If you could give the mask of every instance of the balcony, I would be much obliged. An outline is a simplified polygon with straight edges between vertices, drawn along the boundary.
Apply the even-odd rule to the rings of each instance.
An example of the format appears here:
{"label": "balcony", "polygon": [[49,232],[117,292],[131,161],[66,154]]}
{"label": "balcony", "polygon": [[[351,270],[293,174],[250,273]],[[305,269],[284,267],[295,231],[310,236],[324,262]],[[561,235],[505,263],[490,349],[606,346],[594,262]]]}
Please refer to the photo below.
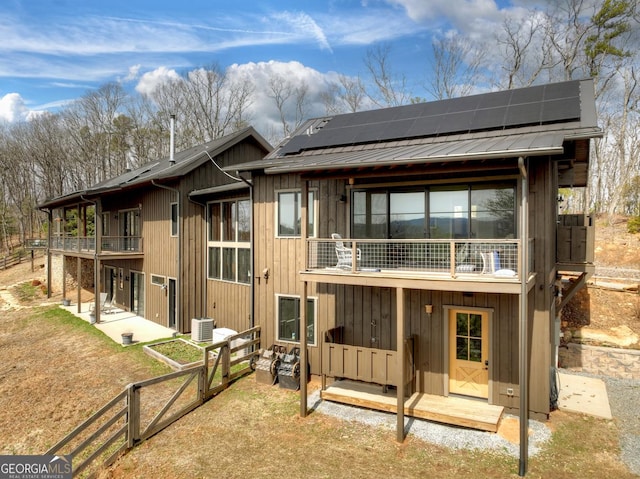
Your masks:
{"label": "balcony", "polygon": [[[143,252],[142,245],[142,238],[137,236],[103,236],[101,239],[101,253],[108,254],[139,254]],[[92,236],[86,237],[57,236],[51,238],[51,249],[68,252],[85,253],[95,253],[96,247],[96,238]]]}
{"label": "balcony", "polygon": [[524,276],[529,284],[533,282],[533,240],[529,240],[529,265],[524,269],[521,263],[521,241],[516,239],[458,239],[454,240],[424,239],[391,240],[363,239],[323,239],[309,238],[305,270],[301,273],[304,280],[328,283],[379,286],[400,286],[412,288],[488,292],[497,292],[495,283],[501,283],[500,291],[519,294],[521,281]]}

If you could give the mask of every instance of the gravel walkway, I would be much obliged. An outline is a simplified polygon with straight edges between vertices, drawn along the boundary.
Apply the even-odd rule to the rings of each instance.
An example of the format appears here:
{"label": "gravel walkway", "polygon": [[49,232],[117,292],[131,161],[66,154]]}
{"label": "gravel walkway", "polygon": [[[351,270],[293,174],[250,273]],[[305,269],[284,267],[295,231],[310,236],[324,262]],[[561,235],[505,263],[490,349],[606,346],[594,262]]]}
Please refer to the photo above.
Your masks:
{"label": "gravel walkway", "polygon": [[[577,374],[601,379],[605,382],[612,414],[620,431],[621,459],[632,473],[640,475],[640,380],[621,379],[567,371],[563,370],[564,373]],[[496,434],[468,429],[451,427],[414,418],[406,418],[405,423],[408,433],[428,442],[456,449],[489,449],[508,453],[515,457],[519,457],[519,446]],[[372,426],[395,430],[396,424],[395,414],[374,411],[321,400],[318,390],[309,395],[309,407],[321,413],[346,420],[361,422]],[[545,424],[534,420],[530,420],[531,435],[529,441],[529,456],[532,457],[539,452],[541,446],[551,438],[551,432]]]}
{"label": "gravel walkway", "polygon": [[621,456],[622,461],[627,465],[632,473],[640,475],[640,380],[634,380],[605,377],[599,377],[604,380],[607,388],[612,415],[620,430]]}
{"label": "gravel walkway", "polygon": [[[455,449],[489,449],[507,453],[515,457],[519,457],[519,445],[512,443],[498,434],[464,428],[451,427],[419,419],[405,417],[405,427],[408,433],[425,441]],[[395,414],[381,412],[320,400],[319,391],[315,391],[308,398],[309,408],[321,413],[349,421],[355,421],[377,427],[381,427],[394,431],[396,427],[396,418]],[[529,427],[532,432],[529,438],[529,456],[532,457],[539,452],[541,446],[551,438],[551,432],[545,424],[534,420],[529,420]]]}

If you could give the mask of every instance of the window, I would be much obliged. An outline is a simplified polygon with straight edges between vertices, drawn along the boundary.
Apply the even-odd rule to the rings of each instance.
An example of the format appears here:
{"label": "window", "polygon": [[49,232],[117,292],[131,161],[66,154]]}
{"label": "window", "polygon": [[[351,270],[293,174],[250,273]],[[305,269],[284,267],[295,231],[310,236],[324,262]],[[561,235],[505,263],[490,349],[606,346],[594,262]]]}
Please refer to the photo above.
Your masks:
{"label": "window", "polygon": [[[299,342],[300,338],[300,298],[296,296],[277,295],[277,337],[279,341]],[[315,320],[316,298],[307,298],[307,343],[314,346],[316,342],[315,333]]]}
{"label": "window", "polygon": [[179,231],[178,227],[179,223],[178,216],[179,218],[178,209],[178,203],[171,203],[170,205],[171,227],[171,236],[177,236]]}
{"label": "window", "polygon": [[354,238],[397,239],[424,238],[447,239],[467,238],[490,239],[516,238],[515,198],[515,186],[506,184],[498,185],[473,185],[441,186],[411,190],[362,190],[353,192],[353,201],[352,230]]}
{"label": "window", "polygon": [[234,200],[208,203],[208,278],[248,284],[250,280],[251,258],[250,254],[251,204],[249,199]]}
{"label": "window", "polygon": [[[301,191],[285,191],[277,193],[277,235],[280,237],[299,237],[301,234]],[[308,237],[315,237],[315,217],[314,192],[309,190],[308,201]]]}
{"label": "window", "polygon": [[165,277],[163,276],[152,274],[151,275],[151,284],[159,286],[164,286],[165,284]]}

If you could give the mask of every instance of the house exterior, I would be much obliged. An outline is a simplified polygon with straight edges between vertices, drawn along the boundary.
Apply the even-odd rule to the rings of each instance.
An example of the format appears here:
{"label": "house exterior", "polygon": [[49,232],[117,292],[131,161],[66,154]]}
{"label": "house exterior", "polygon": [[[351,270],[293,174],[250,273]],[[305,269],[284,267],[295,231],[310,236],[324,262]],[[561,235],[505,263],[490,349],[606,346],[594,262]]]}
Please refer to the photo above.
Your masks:
{"label": "house exterior", "polygon": [[[112,304],[182,333],[190,331],[192,318],[211,317],[231,328],[246,330],[251,315],[250,190],[248,183],[221,170],[232,165],[260,160],[271,150],[271,146],[251,127],[156,161],[81,191],[49,200],[38,206],[49,213],[48,281],[51,285],[51,257],[63,258],[64,269],[75,268],[78,281],[77,302],[80,313],[80,288],[82,284],[93,286],[96,292],[105,293]],[[63,280],[64,296],[73,298],[73,292],[67,292]],[[99,322],[100,307],[97,298],[95,308]],[[68,226],[73,222],[76,226],[72,233]]]}
{"label": "house exterior", "polygon": [[[557,204],[558,188],[586,186],[591,139],[603,134],[597,124],[592,80],[581,80],[309,120],[263,160],[233,167],[252,177],[255,239],[255,324],[261,326],[263,345],[301,346],[303,364],[308,361],[311,374],[322,376],[323,398],[336,398],[330,392],[333,379],[347,379],[396,391],[397,402],[388,408],[398,414],[398,439],[404,438],[404,415],[412,406],[406,402],[415,394],[438,398],[473,397],[472,409],[484,404],[545,419],[553,407],[559,309],[593,271],[592,224],[587,216],[560,217]],[[576,277],[570,288],[563,290],[558,277],[566,270]],[[302,368],[301,415],[306,414],[306,370]],[[369,404],[366,399],[356,398],[352,404]]]}

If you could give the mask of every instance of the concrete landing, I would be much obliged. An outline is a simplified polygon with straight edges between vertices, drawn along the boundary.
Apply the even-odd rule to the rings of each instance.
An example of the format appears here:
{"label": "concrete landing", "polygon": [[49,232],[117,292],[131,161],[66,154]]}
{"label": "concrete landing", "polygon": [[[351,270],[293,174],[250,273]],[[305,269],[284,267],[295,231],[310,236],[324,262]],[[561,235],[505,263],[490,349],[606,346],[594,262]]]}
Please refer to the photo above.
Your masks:
{"label": "concrete landing", "polygon": [[[126,311],[114,309],[113,312],[100,314],[100,323],[93,325],[103,332],[115,342],[122,344],[122,333],[133,333],[133,343],[148,342],[173,337],[177,331],[158,324]],[[79,314],[77,304],[73,304],[70,306],[59,306],[85,321],[90,322],[89,314],[91,303],[82,303],[81,310]]]}
{"label": "concrete landing", "polygon": [[579,375],[567,374],[559,372],[558,375],[559,391],[558,406],[560,410],[590,415],[597,417],[608,419],[612,419],[612,416],[605,384],[601,379],[593,378]]}

